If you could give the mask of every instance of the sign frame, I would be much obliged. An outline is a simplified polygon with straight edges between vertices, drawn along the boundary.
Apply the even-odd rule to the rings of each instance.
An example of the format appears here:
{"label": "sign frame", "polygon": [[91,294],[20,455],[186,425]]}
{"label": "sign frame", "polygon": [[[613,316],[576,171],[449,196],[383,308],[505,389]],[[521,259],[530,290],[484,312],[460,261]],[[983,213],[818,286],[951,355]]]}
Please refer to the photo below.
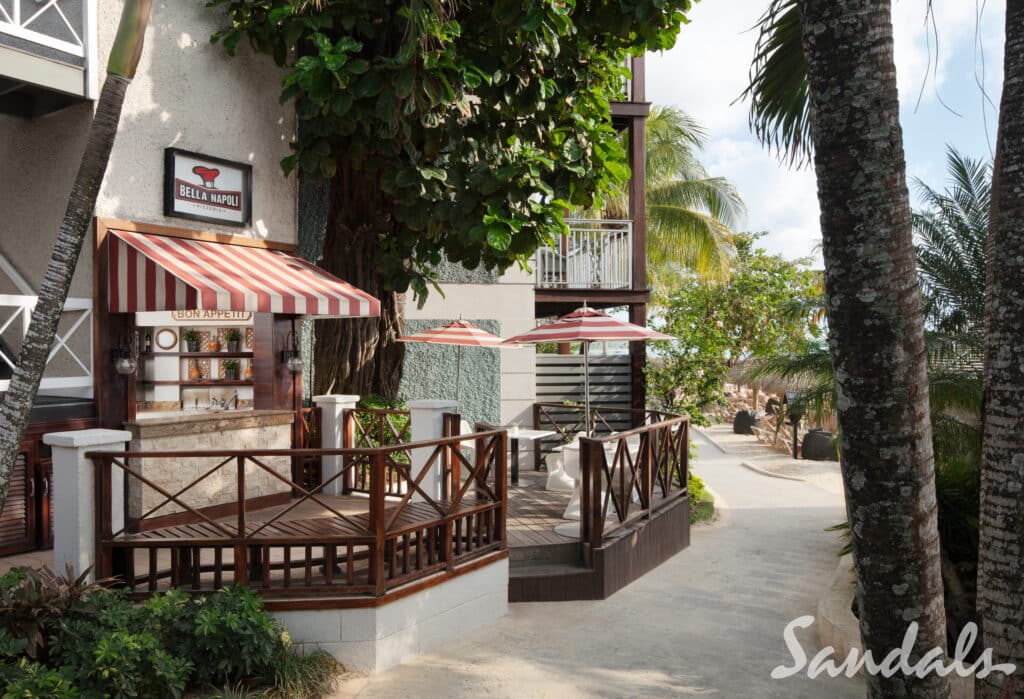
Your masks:
{"label": "sign frame", "polygon": [[[251,226],[252,214],[252,164],[235,161],[177,148],[169,147],[164,149],[164,215],[168,217],[188,219],[225,226],[245,228]],[[176,207],[177,200],[175,196],[175,175],[176,163],[179,156],[201,161],[224,169],[236,171],[241,178],[240,201],[241,221],[209,215],[205,215],[181,210]],[[198,191],[209,192],[198,183],[195,186]]]}

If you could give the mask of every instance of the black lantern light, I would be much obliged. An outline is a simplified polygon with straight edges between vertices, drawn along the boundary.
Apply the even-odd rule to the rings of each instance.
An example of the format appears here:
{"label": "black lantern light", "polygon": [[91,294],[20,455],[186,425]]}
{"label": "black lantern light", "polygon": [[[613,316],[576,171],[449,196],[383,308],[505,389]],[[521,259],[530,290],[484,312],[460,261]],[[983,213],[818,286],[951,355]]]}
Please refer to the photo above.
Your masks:
{"label": "black lantern light", "polygon": [[304,365],[299,347],[298,338],[295,328],[295,323],[293,318],[292,323],[292,329],[288,334],[285,341],[286,347],[281,353],[281,360],[291,374],[295,376],[302,373]]}
{"label": "black lantern light", "polygon": [[804,402],[805,396],[803,392],[785,392],[783,402],[789,422],[793,429],[792,455],[794,459],[798,459],[798,437],[799,425],[802,419],[805,407]]}
{"label": "black lantern light", "polygon": [[115,371],[118,375],[127,377],[135,373],[138,365],[138,338],[137,333],[133,332],[128,336],[123,344],[112,351],[112,360]]}

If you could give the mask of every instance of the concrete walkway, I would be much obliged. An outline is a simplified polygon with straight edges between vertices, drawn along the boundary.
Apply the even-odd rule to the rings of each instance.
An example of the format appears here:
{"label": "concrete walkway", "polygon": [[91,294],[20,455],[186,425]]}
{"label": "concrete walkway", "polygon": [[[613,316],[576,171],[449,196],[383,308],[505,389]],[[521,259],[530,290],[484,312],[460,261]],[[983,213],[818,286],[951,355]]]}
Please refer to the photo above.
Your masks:
{"label": "concrete walkway", "polygon": [[[789,620],[813,613],[835,567],[838,540],[822,529],[844,518],[837,468],[831,474],[816,466],[813,479],[802,481],[776,478],[740,465],[755,458],[761,467],[785,457],[755,443],[753,437],[733,437],[728,426],[712,428],[708,435],[731,452],[723,452],[703,435],[696,434],[700,455],[693,468],[721,499],[722,515],[715,524],[694,529],[691,547],[605,601],[514,604],[508,616],[491,628],[467,637],[445,649],[342,689],[338,696],[381,697],[651,697],[705,694],[742,699],[753,697],[863,697],[864,689],[861,679],[807,679],[805,675],[778,681],[769,678],[773,666],[793,664],[781,635]],[[818,649],[812,627],[797,634],[810,657]]]}

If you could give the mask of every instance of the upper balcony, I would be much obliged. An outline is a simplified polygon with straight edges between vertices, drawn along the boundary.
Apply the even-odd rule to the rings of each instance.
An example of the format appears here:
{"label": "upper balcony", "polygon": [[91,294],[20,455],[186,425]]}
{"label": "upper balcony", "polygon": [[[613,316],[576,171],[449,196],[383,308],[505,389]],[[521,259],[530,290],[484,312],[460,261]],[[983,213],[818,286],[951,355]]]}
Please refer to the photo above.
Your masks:
{"label": "upper balcony", "polygon": [[646,99],[645,90],[645,56],[627,58],[630,68],[630,77],[625,82],[620,100],[611,102],[611,114],[615,125],[619,128],[624,128],[629,124],[630,120],[648,115],[650,106]]}
{"label": "upper balcony", "polygon": [[627,220],[567,219],[569,233],[558,238],[555,249],[543,248],[537,251],[535,270],[535,287],[550,289],[632,289],[632,222]]}
{"label": "upper balcony", "polygon": [[647,301],[648,291],[644,288],[637,288],[636,268],[638,243],[633,233],[633,221],[627,220],[588,219],[566,219],[569,232],[558,237],[554,247],[539,248],[534,259],[535,298],[538,313],[557,313],[574,309],[584,302],[596,308]]}
{"label": "upper balcony", "polygon": [[0,0],[0,112],[30,118],[36,117],[94,97],[94,80],[91,73],[96,63],[94,43],[97,0]]}

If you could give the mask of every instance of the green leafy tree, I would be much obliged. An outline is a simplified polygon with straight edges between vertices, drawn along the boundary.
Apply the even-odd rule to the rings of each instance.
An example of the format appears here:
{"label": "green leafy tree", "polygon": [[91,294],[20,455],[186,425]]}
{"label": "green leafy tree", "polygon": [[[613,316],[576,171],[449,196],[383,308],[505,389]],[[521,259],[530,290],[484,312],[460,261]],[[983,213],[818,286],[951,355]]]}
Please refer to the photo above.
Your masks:
{"label": "green leafy tree", "polygon": [[[654,106],[646,122],[646,209],[648,220],[647,254],[649,276],[657,298],[663,298],[681,275],[693,271],[706,278],[720,279],[726,276],[736,253],[733,241],[734,230],[746,213],[746,209],[734,185],[725,178],[711,176],[700,162],[699,153],[707,144],[708,135],[705,128],[679,108]],[[627,190],[621,189],[610,198],[604,214],[612,218],[628,218],[629,206]]]}
{"label": "green leafy tree", "polygon": [[316,392],[336,390],[394,398],[401,375],[400,312],[395,294],[410,290],[422,300],[432,280],[432,270],[444,259],[472,268],[504,271],[567,230],[562,218],[570,208],[591,208],[628,177],[625,155],[610,121],[610,100],[622,90],[627,55],[671,47],[691,0],[624,0],[614,3],[579,0],[420,1],[212,0],[229,16],[229,25],[214,37],[232,54],[242,39],[286,68],[280,99],[294,102],[300,127],[284,169],[331,180],[330,204],[322,266],[382,299],[380,320],[318,322],[315,352]]}
{"label": "green leafy tree", "polygon": [[822,292],[820,274],[805,267],[809,260],[789,260],[756,247],[756,240],[764,235],[737,234],[735,238],[737,254],[732,274],[725,280],[715,282],[700,279],[693,275],[680,280],[666,300],[662,317],[655,322],[658,330],[677,337],[678,341],[657,344],[658,355],[648,372],[648,390],[664,408],[689,413],[695,422],[706,422],[702,412],[724,401],[723,387],[728,369],[741,359],[752,355],[764,357],[795,352],[818,334],[815,309]]}

